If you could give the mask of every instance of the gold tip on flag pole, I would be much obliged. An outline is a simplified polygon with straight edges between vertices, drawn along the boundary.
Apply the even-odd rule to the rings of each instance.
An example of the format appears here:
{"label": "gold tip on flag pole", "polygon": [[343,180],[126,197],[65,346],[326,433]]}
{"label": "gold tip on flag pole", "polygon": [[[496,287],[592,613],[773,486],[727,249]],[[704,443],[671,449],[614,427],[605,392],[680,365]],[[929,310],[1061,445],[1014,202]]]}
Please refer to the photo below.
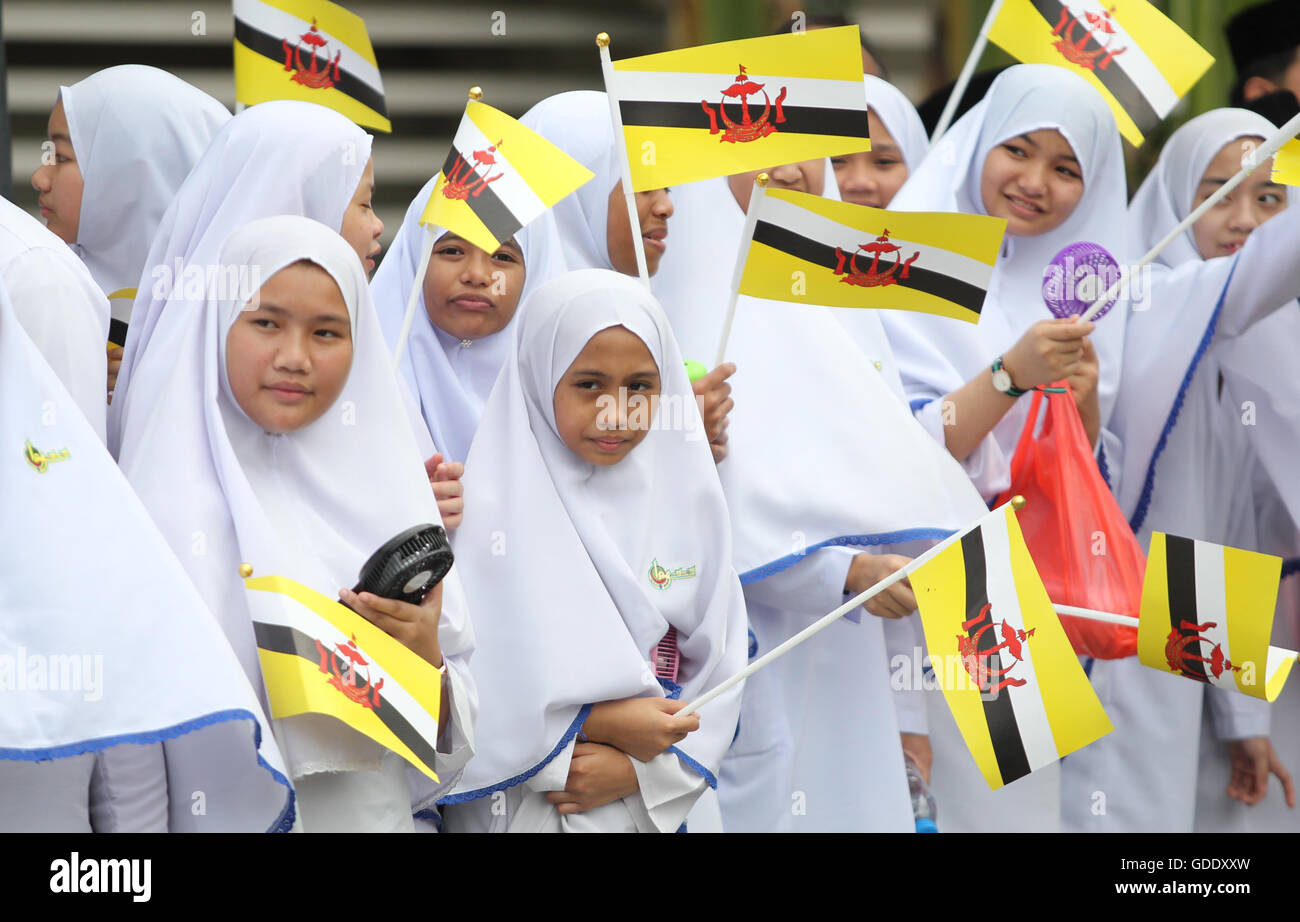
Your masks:
{"label": "gold tip on flag pole", "polygon": [[604,32],[599,32],[596,37],[595,40],[598,47],[603,48],[607,47],[610,43],[610,37],[608,33]]}
{"label": "gold tip on flag pole", "polygon": [[481,101],[483,97],[483,91],[481,87],[477,86],[473,86],[469,89],[468,96],[470,100]]}
{"label": "gold tip on flag pole", "polygon": [[755,179],[756,184],[761,187],[765,187],[769,182],[769,175],[765,172],[760,172]]}
{"label": "gold tip on flag pole", "polygon": [[1022,495],[1017,494],[1012,497],[1010,501],[1013,509],[1018,511],[1024,508],[1027,504],[1026,498]]}
{"label": "gold tip on flag pole", "polygon": [[246,562],[239,565],[238,570],[240,577],[246,579],[252,576],[253,572],[253,566],[249,563]]}

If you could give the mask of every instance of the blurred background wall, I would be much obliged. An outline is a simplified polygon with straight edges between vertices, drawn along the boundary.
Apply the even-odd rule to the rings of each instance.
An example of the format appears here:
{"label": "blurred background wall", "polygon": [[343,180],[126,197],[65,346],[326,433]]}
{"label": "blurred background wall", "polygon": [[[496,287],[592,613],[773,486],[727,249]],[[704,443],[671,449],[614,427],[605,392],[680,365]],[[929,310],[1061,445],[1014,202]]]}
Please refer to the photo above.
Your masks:
{"label": "blurred background wall", "polygon": [[[454,0],[344,0],[344,5],[365,18],[381,69],[394,131],[376,140],[377,207],[387,226],[384,243],[391,241],[408,202],[442,162],[471,84],[483,86],[486,101],[517,117],[543,97],[563,90],[602,87],[593,34],[609,31],[615,59],[693,44],[747,37],[789,27],[796,17],[838,13],[859,24],[895,83],[916,103],[958,73],[992,0]],[[38,164],[49,111],[60,84],[70,84],[99,69],[121,63],[146,63],[169,70],[233,108],[231,5],[189,0],[3,0],[2,16],[10,141],[11,200],[35,213],[35,198],[28,179]],[[1232,14],[1258,0],[1156,0],[1159,7],[1219,59],[1162,132],[1130,159],[1136,169],[1150,160],[1169,131],[1189,116],[1225,103],[1234,76],[1221,27]],[[1012,63],[1004,53],[990,46],[982,57],[982,68]]]}

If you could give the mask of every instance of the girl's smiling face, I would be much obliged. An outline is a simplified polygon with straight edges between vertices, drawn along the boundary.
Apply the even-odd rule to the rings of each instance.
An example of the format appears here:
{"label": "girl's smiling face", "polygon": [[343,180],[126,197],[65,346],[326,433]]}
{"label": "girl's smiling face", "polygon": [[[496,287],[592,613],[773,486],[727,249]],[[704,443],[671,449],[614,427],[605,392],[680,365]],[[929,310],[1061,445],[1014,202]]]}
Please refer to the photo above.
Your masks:
{"label": "girl's smiling face", "polygon": [[619,462],[644,439],[652,421],[661,386],[660,371],[644,342],[623,326],[614,326],[602,330],[591,338],[566,371],[555,388],[553,402],[557,430],[564,444],[582,460],[597,466],[608,466]]}
{"label": "girl's smiling face", "polygon": [[[667,246],[668,222],[674,211],[667,188],[637,192],[635,199],[649,276],[655,274]],[[606,245],[612,268],[624,274],[634,276],[639,275],[630,223],[621,179],[609,195],[606,234]]]}
{"label": "girl's smiling face", "polygon": [[373,208],[372,201],[375,187],[373,155],[370,157],[352,200],[348,203],[339,232],[358,254],[368,277],[374,271],[377,258],[381,251],[379,239],[384,229],[383,223]]}
{"label": "girl's smiling face", "polygon": [[449,335],[462,340],[473,340],[499,332],[510,322],[517,308],[525,279],[523,256],[518,244],[511,238],[490,254],[449,231],[436,242],[429,262],[423,288],[426,309],[431,322]]}
{"label": "girl's smiling face", "polygon": [[[1232,254],[1239,250],[1252,230],[1287,207],[1286,188],[1271,180],[1272,159],[1263,163],[1228,195],[1193,224],[1193,236],[1200,255],[1205,259]],[[1210,163],[1198,184],[1192,204],[1193,209],[1198,206],[1239,171],[1243,163],[1243,157],[1262,145],[1263,138],[1238,138],[1224,146]]]}
{"label": "girl's smiling face", "polygon": [[1004,218],[1008,223],[1008,233],[1015,236],[1032,236],[1044,234],[1061,226],[1075,210],[1084,192],[1083,171],[1075,153],[1062,134],[1054,129],[1042,129],[1007,139],[990,151],[982,168],[980,190],[985,210],[990,216]]}
{"label": "girl's smiling face", "polygon": [[73,149],[63,104],[61,98],[54,106],[48,121],[48,137],[53,149],[42,153],[42,166],[35,171],[31,179],[32,186],[39,194],[38,200],[41,216],[45,219],[49,230],[68,244],[76,243],[79,227],[79,218],[83,187],[83,180]]}
{"label": "girl's smiling face", "polygon": [[871,151],[835,156],[831,160],[842,200],[876,208],[887,208],[890,202],[907,178],[908,170],[897,143],[873,111],[868,109],[868,118],[871,146]]}
{"label": "girl's smiling face", "polygon": [[238,405],[251,420],[269,433],[294,432],[318,420],[339,397],[349,374],[353,353],[349,314],[342,293],[332,277],[321,267],[303,260],[276,272],[238,315],[226,336],[226,369],[231,391]]}

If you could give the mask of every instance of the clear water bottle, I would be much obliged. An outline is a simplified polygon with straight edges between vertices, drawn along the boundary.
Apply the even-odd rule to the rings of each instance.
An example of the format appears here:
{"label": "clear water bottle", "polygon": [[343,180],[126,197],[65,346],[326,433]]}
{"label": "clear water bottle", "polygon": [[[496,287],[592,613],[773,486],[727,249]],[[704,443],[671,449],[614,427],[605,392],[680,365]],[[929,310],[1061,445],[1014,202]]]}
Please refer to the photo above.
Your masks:
{"label": "clear water bottle", "polygon": [[917,765],[910,755],[905,755],[905,765],[915,823],[915,832],[920,833],[938,833],[936,822],[937,812],[935,801]]}

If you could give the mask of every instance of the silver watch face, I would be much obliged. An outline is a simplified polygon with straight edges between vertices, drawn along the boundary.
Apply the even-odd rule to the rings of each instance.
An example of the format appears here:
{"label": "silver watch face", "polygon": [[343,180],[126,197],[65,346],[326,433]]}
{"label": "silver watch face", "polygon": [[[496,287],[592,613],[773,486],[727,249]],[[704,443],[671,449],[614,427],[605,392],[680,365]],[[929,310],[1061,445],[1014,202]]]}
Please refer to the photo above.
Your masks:
{"label": "silver watch face", "polygon": [[992,373],[992,382],[996,390],[1003,393],[1008,393],[1013,385],[1009,373],[1004,369],[1000,368]]}

